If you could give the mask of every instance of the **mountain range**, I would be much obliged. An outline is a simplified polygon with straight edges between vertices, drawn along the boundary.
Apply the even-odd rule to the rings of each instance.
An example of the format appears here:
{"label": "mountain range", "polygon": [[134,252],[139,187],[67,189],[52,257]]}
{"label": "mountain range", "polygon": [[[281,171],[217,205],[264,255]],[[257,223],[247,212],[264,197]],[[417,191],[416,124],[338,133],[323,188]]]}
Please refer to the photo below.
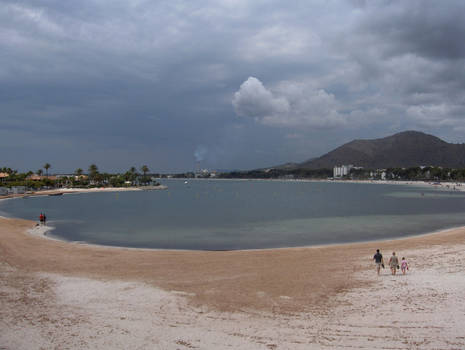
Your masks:
{"label": "mountain range", "polygon": [[371,169],[422,166],[438,166],[452,168],[465,168],[465,144],[456,144],[448,143],[435,136],[416,131],[405,131],[384,138],[367,140],[354,140],[339,147],[317,158],[298,163],[288,164],[278,167],[282,169],[290,169],[294,168],[313,169],[332,168],[337,165],[353,165]]}

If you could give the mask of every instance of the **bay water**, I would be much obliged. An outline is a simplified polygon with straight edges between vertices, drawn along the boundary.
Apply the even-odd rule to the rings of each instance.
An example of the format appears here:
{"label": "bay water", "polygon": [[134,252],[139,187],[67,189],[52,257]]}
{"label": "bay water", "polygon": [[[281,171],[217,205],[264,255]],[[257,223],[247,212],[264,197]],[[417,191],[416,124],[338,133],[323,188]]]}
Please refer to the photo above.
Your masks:
{"label": "bay water", "polygon": [[171,180],[166,180],[162,183],[168,186],[168,190],[73,194],[60,196],[39,196],[0,201],[0,215],[36,220],[41,212],[46,213],[49,226],[55,228],[48,234],[64,240],[114,246],[163,249],[222,250],[275,248],[354,242],[397,238],[465,225],[465,192],[445,191],[427,187],[359,183],[238,180]]}

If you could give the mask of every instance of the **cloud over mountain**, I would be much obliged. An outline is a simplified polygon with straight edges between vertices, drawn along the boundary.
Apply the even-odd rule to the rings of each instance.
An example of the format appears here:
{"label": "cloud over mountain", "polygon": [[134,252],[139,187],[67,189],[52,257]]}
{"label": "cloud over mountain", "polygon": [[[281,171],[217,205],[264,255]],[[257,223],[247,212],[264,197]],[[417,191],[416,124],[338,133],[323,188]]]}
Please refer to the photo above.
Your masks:
{"label": "cloud over mountain", "polygon": [[[98,0],[65,1],[3,0],[0,6],[0,100],[1,106],[0,151],[4,163],[20,168],[24,160],[38,167],[47,161],[65,169],[85,168],[91,162],[99,163],[101,169],[112,169],[142,163],[154,169],[185,170],[193,167],[197,146],[202,145],[209,150],[205,167],[242,168],[279,164],[281,160],[299,160],[292,157],[317,155],[353,138],[371,138],[408,129],[420,130],[437,135],[451,142],[462,142],[465,128],[465,4],[462,0],[342,1],[313,0],[305,2],[205,0],[189,2],[179,0],[163,1],[136,0],[103,2]],[[227,147],[225,141],[241,139],[241,147]],[[46,159],[37,159],[30,151],[34,149]],[[72,151],[76,160],[68,159]]]}

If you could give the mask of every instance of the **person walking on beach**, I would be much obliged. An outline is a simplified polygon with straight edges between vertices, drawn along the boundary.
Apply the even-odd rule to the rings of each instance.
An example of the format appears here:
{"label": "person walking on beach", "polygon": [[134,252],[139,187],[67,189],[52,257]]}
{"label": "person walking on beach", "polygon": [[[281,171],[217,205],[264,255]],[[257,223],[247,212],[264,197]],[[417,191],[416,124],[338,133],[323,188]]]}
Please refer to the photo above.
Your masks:
{"label": "person walking on beach", "polygon": [[397,270],[399,267],[399,263],[398,258],[395,254],[395,252],[393,252],[391,258],[390,256],[389,265],[391,269],[392,275],[395,275]]}
{"label": "person walking on beach", "polygon": [[406,262],[405,257],[402,257],[401,266],[401,270],[404,275],[405,275],[407,270],[409,270],[409,267],[407,261]]}
{"label": "person walking on beach", "polygon": [[382,253],[381,255],[379,248],[378,250],[377,248],[376,253],[373,257],[374,262],[375,261],[377,272],[378,275],[380,275],[380,270],[382,266],[384,269],[384,263]]}
{"label": "person walking on beach", "polygon": [[39,220],[40,224],[42,225],[44,222],[44,214],[42,213],[40,213]]}
{"label": "person walking on beach", "polygon": [[46,218],[47,220],[45,213],[43,215],[43,224],[46,225]]}

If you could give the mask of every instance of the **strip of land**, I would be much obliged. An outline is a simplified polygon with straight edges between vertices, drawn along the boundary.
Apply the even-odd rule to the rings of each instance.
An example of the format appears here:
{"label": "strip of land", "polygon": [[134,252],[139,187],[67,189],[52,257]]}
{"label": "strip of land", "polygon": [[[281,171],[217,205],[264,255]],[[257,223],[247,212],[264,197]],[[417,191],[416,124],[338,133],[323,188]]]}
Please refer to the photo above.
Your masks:
{"label": "strip of land", "polygon": [[[0,349],[39,349],[43,348],[100,349],[150,348],[169,349],[197,348],[202,349],[337,349],[356,348],[379,349],[465,349],[465,256],[465,228],[398,240],[317,247],[247,251],[209,252],[140,250],[82,245],[46,239],[29,231],[38,229],[35,222],[0,217]],[[408,259],[411,268],[407,275],[391,276],[386,268],[378,278],[371,258],[378,247],[387,259],[393,250]]]}
{"label": "strip of land", "polygon": [[69,194],[88,193],[117,192],[138,191],[161,190],[167,189],[167,187],[163,185],[157,186],[146,186],[138,187],[134,186],[130,187],[103,187],[81,188],[58,188],[43,190],[28,191],[24,193],[12,194],[4,195],[0,195],[0,200],[5,199],[17,198],[31,196],[45,196],[52,195]]}
{"label": "strip of land", "polygon": [[[275,179],[191,179],[187,179],[191,181],[273,181],[304,182],[328,182],[332,183],[337,182],[344,183],[348,183],[392,185],[403,185],[427,188],[433,188],[448,191],[465,191],[465,187],[464,183],[458,182],[435,182],[413,181],[371,180],[331,180],[323,179],[319,180],[315,179],[295,179],[291,180]],[[46,190],[27,191],[26,193],[4,195],[0,195],[0,200],[5,199],[22,197],[27,196],[34,196],[64,194],[71,194],[97,192],[95,193],[108,192],[115,192],[159,190],[167,189],[168,187],[164,185],[157,186],[149,186],[113,187],[103,187],[81,188],[58,188]]]}

